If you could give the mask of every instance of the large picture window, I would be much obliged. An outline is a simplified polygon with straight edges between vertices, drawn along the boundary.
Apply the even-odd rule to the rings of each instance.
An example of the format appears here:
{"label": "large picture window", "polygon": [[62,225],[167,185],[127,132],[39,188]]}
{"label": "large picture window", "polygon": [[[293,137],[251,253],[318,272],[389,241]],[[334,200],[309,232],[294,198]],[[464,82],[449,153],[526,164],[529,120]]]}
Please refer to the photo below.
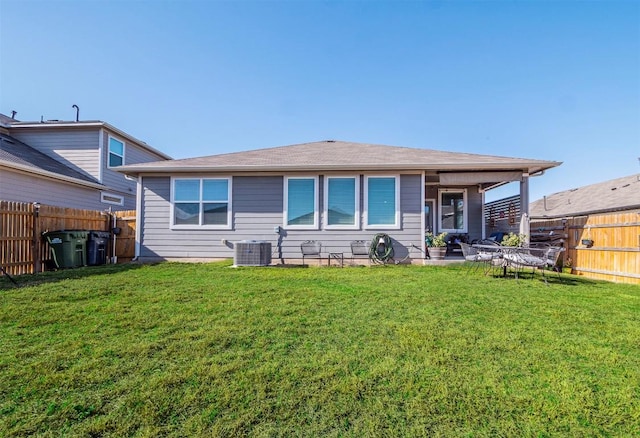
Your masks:
{"label": "large picture window", "polygon": [[371,228],[398,228],[400,215],[399,210],[399,178],[396,176],[370,176],[366,178],[365,191],[365,207],[366,225]]}
{"label": "large picture window", "polygon": [[441,189],[439,192],[439,229],[441,232],[456,233],[467,233],[467,201],[466,190],[462,189]]}
{"label": "large picture window", "polygon": [[285,206],[284,210],[285,222],[285,227],[289,228],[314,229],[318,229],[318,181],[317,177],[288,177],[285,181]]}
{"label": "large picture window", "polygon": [[108,167],[115,167],[122,166],[124,163],[125,146],[123,142],[113,137],[109,137],[108,146]]}
{"label": "large picture window", "polygon": [[173,180],[172,202],[173,212],[173,227],[181,227],[229,228],[231,223],[231,181],[227,178],[181,178]]}
{"label": "large picture window", "polygon": [[327,176],[325,179],[325,212],[326,228],[331,229],[356,229],[359,225],[359,208],[358,204],[359,194],[359,186],[357,177],[349,177]]}

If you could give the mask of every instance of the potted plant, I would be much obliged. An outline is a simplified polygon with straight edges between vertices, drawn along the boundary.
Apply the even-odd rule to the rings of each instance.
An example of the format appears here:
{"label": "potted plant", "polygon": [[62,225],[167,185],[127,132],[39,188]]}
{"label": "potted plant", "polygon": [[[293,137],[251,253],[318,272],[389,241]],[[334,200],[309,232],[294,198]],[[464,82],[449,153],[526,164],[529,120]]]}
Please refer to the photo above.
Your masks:
{"label": "potted plant", "polygon": [[500,243],[504,246],[517,247],[522,246],[522,245],[526,240],[526,235],[512,233],[508,233],[510,234],[504,236],[502,242]]}
{"label": "potted plant", "polygon": [[445,232],[435,235],[428,231],[425,235],[425,241],[427,245],[429,257],[432,259],[440,260],[444,259],[446,253],[447,247],[447,233]]}
{"label": "potted plant", "polygon": [[562,263],[562,272],[571,274],[572,272],[572,259],[569,257],[567,257]]}

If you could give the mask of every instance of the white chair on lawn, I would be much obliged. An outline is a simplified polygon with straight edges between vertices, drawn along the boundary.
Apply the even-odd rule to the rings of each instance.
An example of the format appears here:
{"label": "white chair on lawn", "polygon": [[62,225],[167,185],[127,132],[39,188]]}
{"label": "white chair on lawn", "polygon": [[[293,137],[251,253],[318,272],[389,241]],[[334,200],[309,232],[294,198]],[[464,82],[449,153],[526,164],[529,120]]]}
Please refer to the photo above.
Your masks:
{"label": "white chair on lawn", "polygon": [[551,246],[547,248],[546,256],[547,262],[547,267],[548,267],[557,272],[559,280],[562,281],[560,274],[562,269],[558,265],[558,261],[561,254],[565,251],[564,247]]}
{"label": "white chair on lawn", "polygon": [[[469,270],[479,268],[480,264],[485,265],[484,273],[486,274],[491,267],[491,263],[493,259],[493,254],[486,252],[481,252],[479,249],[461,241],[459,244],[461,248],[465,263],[470,263]],[[474,264],[476,265],[474,268]]]}

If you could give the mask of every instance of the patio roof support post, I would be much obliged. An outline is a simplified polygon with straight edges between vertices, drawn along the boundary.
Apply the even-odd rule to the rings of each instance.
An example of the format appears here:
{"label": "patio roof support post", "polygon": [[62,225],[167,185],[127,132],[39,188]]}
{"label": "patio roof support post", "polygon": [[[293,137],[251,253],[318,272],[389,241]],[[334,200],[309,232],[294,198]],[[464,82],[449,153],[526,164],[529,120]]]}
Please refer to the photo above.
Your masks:
{"label": "patio roof support post", "polygon": [[486,232],[487,224],[485,212],[485,194],[486,192],[479,187],[479,191],[481,194],[482,213],[481,215],[482,219],[481,238],[482,240],[486,239]]}
{"label": "patio roof support post", "polygon": [[520,183],[520,213],[521,215],[525,213],[529,214],[529,173],[523,173]]}
{"label": "patio roof support post", "polygon": [[424,170],[421,174],[421,202],[419,211],[422,211],[421,218],[421,226],[419,239],[420,247],[424,248],[425,236],[425,232],[427,227],[425,215],[425,206],[427,193],[426,186],[426,175]]}

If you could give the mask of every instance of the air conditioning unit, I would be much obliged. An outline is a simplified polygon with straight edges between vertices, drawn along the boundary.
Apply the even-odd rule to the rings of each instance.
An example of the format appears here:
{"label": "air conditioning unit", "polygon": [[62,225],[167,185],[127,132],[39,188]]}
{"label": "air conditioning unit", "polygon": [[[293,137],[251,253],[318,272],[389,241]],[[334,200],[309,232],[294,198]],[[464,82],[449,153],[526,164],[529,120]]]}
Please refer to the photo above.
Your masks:
{"label": "air conditioning unit", "polygon": [[234,266],[266,266],[271,264],[271,242],[252,240],[244,240],[235,243]]}

